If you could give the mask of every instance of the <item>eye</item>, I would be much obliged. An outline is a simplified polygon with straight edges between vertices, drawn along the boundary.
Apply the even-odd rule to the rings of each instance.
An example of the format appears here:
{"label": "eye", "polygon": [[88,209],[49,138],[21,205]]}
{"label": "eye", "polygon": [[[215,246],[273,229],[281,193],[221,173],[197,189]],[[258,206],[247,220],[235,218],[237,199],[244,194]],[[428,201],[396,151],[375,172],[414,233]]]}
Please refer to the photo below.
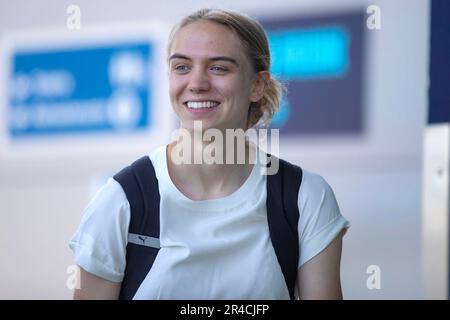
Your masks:
{"label": "eye", "polygon": [[225,67],[221,66],[212,66],[210,69],[216,73],[225,73],[229,70]]}
{"label": "eye", "polygon": [[187,65],[183,64],[178,64],[180,65],[175,65],[173,68],[176,72],[181,73],[187,73],[189,71],[189,67]]}

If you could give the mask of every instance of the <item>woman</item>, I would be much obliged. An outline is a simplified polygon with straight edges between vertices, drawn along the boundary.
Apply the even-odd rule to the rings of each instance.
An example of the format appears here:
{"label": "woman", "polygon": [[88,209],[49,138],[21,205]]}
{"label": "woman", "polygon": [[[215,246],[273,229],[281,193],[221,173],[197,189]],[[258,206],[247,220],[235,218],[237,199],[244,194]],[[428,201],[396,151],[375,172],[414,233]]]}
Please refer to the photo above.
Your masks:
{"label": "woman", "polygon": [[[261,150],[249,143],[245,143],[245,157],[250,161],[236,162],[237,148],[215,139],[215,154],[235,161],[227,162],[196,161],[196,156],[202,157],[211,143],[201,135],[209,130],[226,137],[226,130],[246,130],[263,122],[267,124],[280,102],[281,86],[270,74],[270,54],[266,36],[261,26],[254,20],[237,12],[205,9],[198,11],[182,20],[172,31],[168,49],[169,78],[171,104],[181,122],[181,128],[189,134],[155,150],[149,156],[158,180],[160,199],[160,249],[150,269],[132,296],[135,299],[287,299],[291,297],[273,245],[267,220],[266,195],[267,177],[259,172],[264,166],[254,158],[264,156]],[[85,210],[80,227],[70,243],[81,271],[80,289],[75,290],[74,299],[118,299],[127,263],[127,243],[130,220],[130,205],[123,189],[116,180],[110,178]],[[298,299],[341,299],[340,268],[342,237],[349,224],[340,213],[332,190],[323,178],[303,169],[300,189],[295,193],[300,215],[297,226],[299,250],[295,284]]]}

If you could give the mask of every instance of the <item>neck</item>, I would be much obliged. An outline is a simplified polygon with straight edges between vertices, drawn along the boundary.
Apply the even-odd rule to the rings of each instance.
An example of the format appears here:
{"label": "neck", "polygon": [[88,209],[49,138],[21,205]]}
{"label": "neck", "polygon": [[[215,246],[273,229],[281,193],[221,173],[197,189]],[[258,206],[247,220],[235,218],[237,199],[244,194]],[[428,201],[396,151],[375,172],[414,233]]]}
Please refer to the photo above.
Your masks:
{"label": "neck", "polygon": [[227,142],[227,135],[222,135],[223,139],[215,138],[212,142],[207,140],[203,135],[192,131],[189,136],[176,140],[169,144],[167,151],[167,161],[172,180],[177,184],[180,190],[185,186],[190,186],[188,189],[197,195],[191,195],[191,198],[201,198],[208,197],[212,194],[230,194],[245,182],[251,172],[253,165],[256,161],[256,147],[247,141],[241,141],[229,137]]}

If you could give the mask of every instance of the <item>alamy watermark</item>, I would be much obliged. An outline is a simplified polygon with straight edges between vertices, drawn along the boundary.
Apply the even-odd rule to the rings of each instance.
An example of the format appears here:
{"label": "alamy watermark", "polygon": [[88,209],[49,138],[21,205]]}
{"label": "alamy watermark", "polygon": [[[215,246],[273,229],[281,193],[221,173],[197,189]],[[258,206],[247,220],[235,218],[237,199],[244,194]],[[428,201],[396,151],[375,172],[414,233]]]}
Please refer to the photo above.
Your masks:
{"label": "alamy watermark", "polygon": [[366,12],[369,15],[366,21],[366,25],[369,30],[380,30],[381,28],[381,10],[379,6],[375,5],[371,5],[367,7]]}
{"label": "alamy watermark", "polygon": [[[192,131],[182,128],[177,129],[172,135],[173,140],[180,142],[173,147],[170,155],[173,163],[177,165],[186,164],[243,164],[248,163],[253,164],[257,161],[262,164],[261,169],[261,174],[268,175],[272,175],[278,173],[279,163],[279,159],[272,155],[260,158],[254,147],[246,148],[249,141],[251,141],[264,149],[269,150],[271,154],[279,154],[279,129],[257,129],[251,128],[246,131],[242,129],[226,129],[225,132],[215,128],[202,129],[202,121],[194,121],[194,127]],[[268,139],[270,133],[270,149]]]}
{"label": "alamy watermark", "polygon": [[381,289],[381,270],[379,266],[377,265],[369,265],[366,270],[366,273],[371,275],[367,278],[366,283],[366,285],[367,289],[372,290],[377,289],[377,290]]}
{"label": "alamy watermark", "polygon": [[71,4],[73,5],[69,5],[66,9],[66,13],[70,16],[67,17],[66,24],[67,29],[72,30],[77,30],[81,29],[81,10],[79,6],[77,5]]}
{"label": "alamy watermark", "polygon": [[69,275],[66,281],[66,286],[69,290],[80,289],[80,267],[76,265],[71,265],[66,269],[66,273]]}

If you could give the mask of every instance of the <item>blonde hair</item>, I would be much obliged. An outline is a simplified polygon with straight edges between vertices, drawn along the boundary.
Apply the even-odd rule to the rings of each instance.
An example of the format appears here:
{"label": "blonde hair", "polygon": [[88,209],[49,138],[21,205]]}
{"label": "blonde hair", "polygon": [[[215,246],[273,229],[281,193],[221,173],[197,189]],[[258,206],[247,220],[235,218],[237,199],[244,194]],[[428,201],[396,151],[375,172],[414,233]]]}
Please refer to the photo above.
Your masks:
{"label": "blonde hair", "polygon": [[[169,56],[173,40],[176,34],[180,29],[189,24],[198,21],[208,21],[217,23],[226,26],[237,35],[241,42],[251,63],[252,68],[255,73],[262,71],[270,71],[270,63],[271,65],[270,52],[267,37],[260,23],[248,16],[234,11],[221,9],[201,9],[183,18],[178,24],[173,27],[169,38],[167,51]],[[271,76],[266,83],[263,97],[259,101],[250,103],[247,119],[247,129],[257,125],[268,126],[274,114],[278,111],[282,96],[285,89],[281,82]]]}

